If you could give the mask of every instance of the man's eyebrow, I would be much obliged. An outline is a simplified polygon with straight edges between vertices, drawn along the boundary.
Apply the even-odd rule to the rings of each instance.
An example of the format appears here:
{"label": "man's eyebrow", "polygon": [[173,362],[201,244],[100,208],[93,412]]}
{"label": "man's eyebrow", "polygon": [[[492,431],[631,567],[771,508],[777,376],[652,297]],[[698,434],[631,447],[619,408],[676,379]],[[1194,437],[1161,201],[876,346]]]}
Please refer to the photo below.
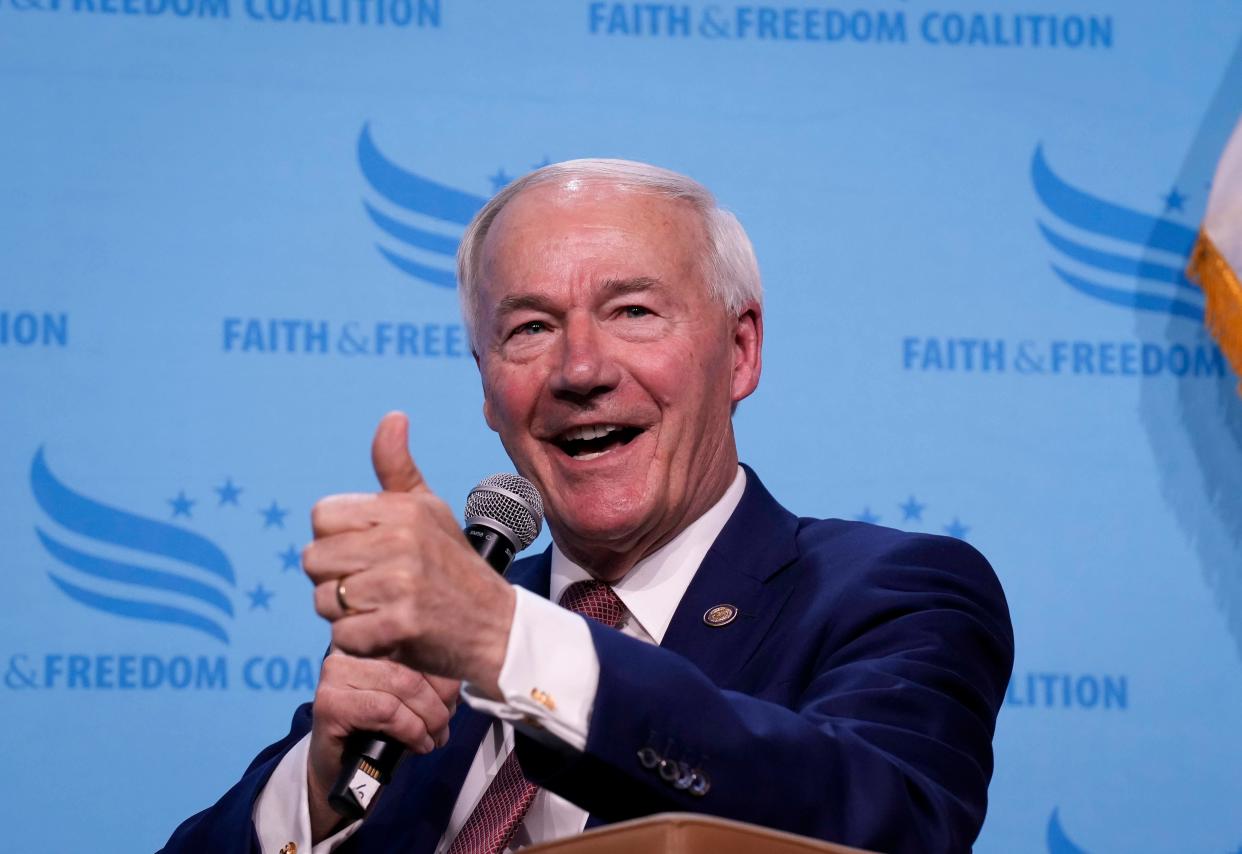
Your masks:
{"label": "man's eyebrow", "polygon": [[522,310],[549,311],[552,305],[551,301],[542,295],[534,293],[506,296],[498,302],[496,310],[497,315],[505,315]]}
{"label": "man's eyebrow", "polygon": [[607,279],[601,285],[601,291],[607,296],[612,297],[645,292],[662,286],[661,280],[651,277],[641,276],[627,279]]}

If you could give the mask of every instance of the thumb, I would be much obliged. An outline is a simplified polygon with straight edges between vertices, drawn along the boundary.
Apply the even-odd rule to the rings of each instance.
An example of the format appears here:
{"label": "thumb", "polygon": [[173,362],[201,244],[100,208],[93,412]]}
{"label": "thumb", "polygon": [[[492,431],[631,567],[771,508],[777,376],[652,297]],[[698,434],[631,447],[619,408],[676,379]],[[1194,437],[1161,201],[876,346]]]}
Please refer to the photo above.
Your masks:
{"label": "thumb", "polygon": [[372,448],[372,459],[373,467],[382,490],[388,492],[409,492],[426,488],[425,482],[408,449],[408,418],[403,412],[395,411],[387,414],[381,419],[373,439]]}

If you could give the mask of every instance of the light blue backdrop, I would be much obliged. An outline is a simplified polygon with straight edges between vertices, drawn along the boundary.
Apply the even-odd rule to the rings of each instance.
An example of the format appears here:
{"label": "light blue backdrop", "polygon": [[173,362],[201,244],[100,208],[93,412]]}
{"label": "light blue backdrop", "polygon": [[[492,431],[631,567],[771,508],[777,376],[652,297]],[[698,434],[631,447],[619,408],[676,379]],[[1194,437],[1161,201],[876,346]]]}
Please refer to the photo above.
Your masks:
{"label": "light blue backdrop", "polygon": [[381,413],[398,407],[412,414],[412,448],[434,488],[457,504],[477,478],[509,465],[482,421],[475,368],[464,350],[447,258],[465,217],[504,181],[550,159],[618,155],[684,170],[713,188],[751,231],[765,275],[768,337],[764,383],[738,413],[742,453],[791,509],[966,537],[992,559],[1010,597],[1018,645],[1014,680],[999,722],[991,811],[978,847],[989,852],[1235,852],[1242,844],[1242,410],[1231,376],[1197,320],[1203,300],[1179,275],[1206,198],[1211,169],[1241,104],[1239,2],[878,0],[845,5],[619,4],[569,0],[0,0],[0,564],[0,659],[6,849],[25,851],[153,850],[182,818],[212,802],[310,694],[327,636],[297,563],[311,504],[324,493],[371,488],[367,443]]}

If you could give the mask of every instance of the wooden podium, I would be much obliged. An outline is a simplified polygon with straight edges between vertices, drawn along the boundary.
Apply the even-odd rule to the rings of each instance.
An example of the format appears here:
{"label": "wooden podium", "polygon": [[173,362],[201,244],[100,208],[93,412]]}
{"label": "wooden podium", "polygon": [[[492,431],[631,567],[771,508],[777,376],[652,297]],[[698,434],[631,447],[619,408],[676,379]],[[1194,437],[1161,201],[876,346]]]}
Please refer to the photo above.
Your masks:
{"label": "wooden podium", "polygon": [[582,834],[523,849],[533,854],[660,854],[808,854],[812,852],[836,854],[870,854],[860,849],[847,847],[745,823],[688,813],[667,813],[597,828]]}

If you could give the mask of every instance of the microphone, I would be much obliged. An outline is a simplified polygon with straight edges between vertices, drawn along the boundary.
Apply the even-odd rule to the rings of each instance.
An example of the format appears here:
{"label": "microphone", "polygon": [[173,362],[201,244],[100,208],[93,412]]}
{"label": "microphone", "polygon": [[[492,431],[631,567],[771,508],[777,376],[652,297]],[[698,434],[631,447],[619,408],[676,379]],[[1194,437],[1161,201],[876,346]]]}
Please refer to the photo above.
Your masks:
{"label": "microphone", "polygon": [[[515,474],[497,474],[486,478],[472,489],[466,501],[464,534],[477,553],[497,572],[504,574],[518,552],[530,545],[540,533],[544,513],[542,500],[536,488],[524,478]],[[361,819],[382,787],[388,783],[405,749],[403,745],[381,733],[359,730],[347,737],[342,756],[342,770],[329,795],[329,802],[335,811],[351,821]]]}

